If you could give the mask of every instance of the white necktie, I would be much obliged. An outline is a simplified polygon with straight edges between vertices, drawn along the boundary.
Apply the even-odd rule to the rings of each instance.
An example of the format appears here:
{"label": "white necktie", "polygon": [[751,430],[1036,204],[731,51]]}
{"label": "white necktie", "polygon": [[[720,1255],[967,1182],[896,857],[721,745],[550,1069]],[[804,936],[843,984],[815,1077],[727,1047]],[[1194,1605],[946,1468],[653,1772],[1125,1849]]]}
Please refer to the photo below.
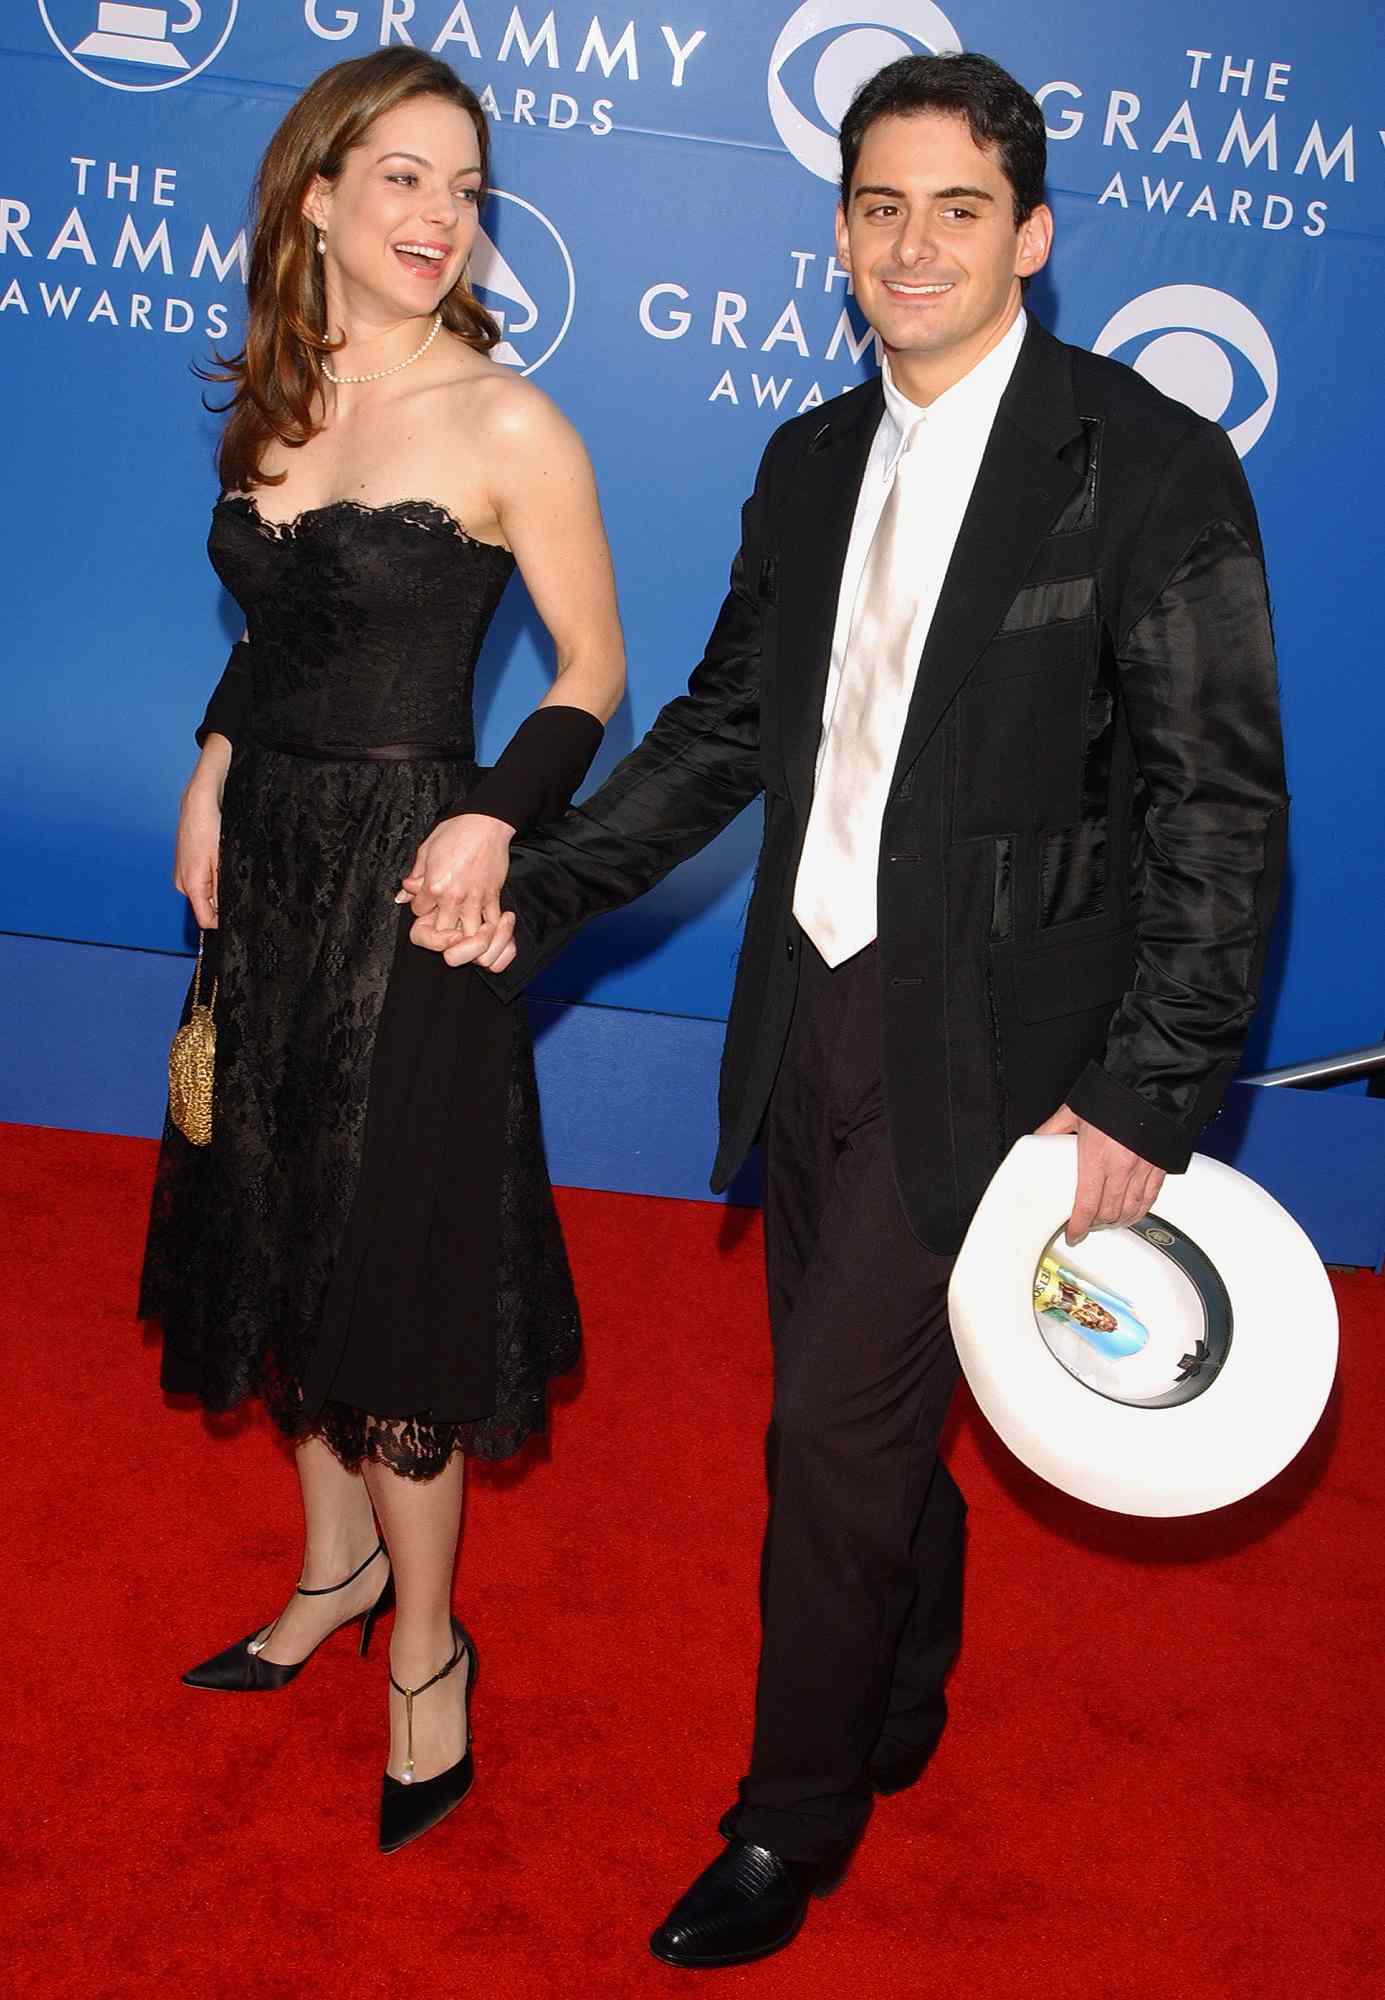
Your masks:
{"label": "white necktie", "polygon": [[868,944],[877,934],[877,878],[881,825],[918,663],[910,654],[910,642],[918,607],[918,594],[911,586],[904,527],[908,481],[916,484],[926,473],[927,455],[915,449],[923,419],[907,434],[863,569],[842,664],[839,691],[820,760],[793,902],[793,913],[828,965],[836,966]]}

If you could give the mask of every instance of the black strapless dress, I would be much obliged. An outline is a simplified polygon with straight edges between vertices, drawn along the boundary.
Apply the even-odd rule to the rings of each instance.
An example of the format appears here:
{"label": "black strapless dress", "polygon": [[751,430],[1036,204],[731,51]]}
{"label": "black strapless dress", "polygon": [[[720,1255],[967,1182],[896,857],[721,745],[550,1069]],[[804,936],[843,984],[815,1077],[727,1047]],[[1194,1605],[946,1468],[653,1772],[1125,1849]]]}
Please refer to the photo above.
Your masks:
{"label": "black strapless dress", "polygon": [[531,1049],[523,1010],[502,1005],[483,976],[409,944],[410,912],[391,899],[420,842],[475,781],[472,682],[482,640],[514,566],[509,553],[469,538],[443,508],[414,502],[376,508],[343,501],[273,525],[245,498],[218,501],[208,544],[213,565],[246,614],[248,679],[223,801],[213,1142],[197,1150],[169,1125],[159,1155],[140,1310],[163,1327],[163,1386],[224,1412],[257,1393],[288,1436],[321,1435],[346,1465],[377,1458],[410,1477],[432,1477],[456,1449],[505,1458],[545,1423],[548,1379],[574,1365],[580,1345],[578,1313],[544,1160]]}

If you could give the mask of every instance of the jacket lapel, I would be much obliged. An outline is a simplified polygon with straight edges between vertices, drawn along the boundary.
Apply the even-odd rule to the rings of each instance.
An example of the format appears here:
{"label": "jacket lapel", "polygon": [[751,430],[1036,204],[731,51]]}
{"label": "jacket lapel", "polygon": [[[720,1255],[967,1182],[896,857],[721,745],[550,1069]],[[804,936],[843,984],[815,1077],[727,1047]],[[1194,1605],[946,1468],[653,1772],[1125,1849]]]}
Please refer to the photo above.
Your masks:
{"label": "jacket lapel", "polygon": [[791,796],[805,817],[810,804],[841,580],[865,466],[883,409],[883,394],[877,377],[841,399],[811,439],[797,469],[792,492],[786,495],[786,518],[781,559],[784,567],[780,609],[781,733],[786,778]]}
{"label": "jacket lapel", "polygon": [[894,785],[906,775],[1000,623],[1030,567],[1040,543],[1081,483],[1082,474],[1060,458],[1061,448],[1081,433],[1066,349],[1031,318],[1015,370],[1003,395],[925,644],[895,769]]}

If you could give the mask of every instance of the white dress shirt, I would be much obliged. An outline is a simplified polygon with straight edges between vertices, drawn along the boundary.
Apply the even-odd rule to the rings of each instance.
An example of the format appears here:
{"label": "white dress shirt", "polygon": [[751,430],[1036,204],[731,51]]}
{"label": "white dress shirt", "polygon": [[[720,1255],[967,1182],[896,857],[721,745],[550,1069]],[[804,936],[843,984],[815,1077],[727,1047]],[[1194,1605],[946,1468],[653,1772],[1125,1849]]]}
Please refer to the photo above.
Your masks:
{"label": "white dress shirt", "polygon": [[[894,704],[894,714],[875,712],[874,723],[896,747],[902,736],[919,663],[998,408],[1023,343],[1027,320],[1023,309],[1001,340],[969,373],[924,408],[908,400],[894,382],[887,357],[881,373],[885,405],[866,465],[841,578],[815,774],[820,776],[838,702],[859,589],[872,542],[906,446],[925,460],[923,471],[911,463],[911,479],[901,487],[909,560],[897,586],[913,600],[907,653],[908,669],[882,698]],[[856,881],[851,892],[867,905],[849,921],[857,950],[876,935],[875,903],[879,832],[893,771],[893,759],[877,796],[855,800],[854,811],[873,817],[870,881]],[[810,820],[803,867],[814,865],[814,834]]]}

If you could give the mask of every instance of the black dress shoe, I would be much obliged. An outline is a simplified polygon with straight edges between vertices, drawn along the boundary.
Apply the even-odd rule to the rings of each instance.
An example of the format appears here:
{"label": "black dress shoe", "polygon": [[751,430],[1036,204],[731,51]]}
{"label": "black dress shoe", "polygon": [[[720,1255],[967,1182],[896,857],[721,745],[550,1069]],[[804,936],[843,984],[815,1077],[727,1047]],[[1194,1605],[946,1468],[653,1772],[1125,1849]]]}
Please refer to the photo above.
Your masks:
{"label": "black dress shoe", "polygon": [[459,1620],[452,1616],[453,1652],[447,1664],[417,1689],[404,1689],[390,1674],[390,1685],[406,1699],[407,1747],[404,1777],[398,1781],[387,1772],[383,1776],[379,1826],[379,1851],[391,1854],[430,1830],[467,1798],[474,1781],[474,1761],[469,1733],[467,1749],[459,1761],[431,1778],[422,1781],[414,1779],[413,1736],[413,1699],[449,1676],[465,1660],[468,1670],[466,1689],[468,1699],[476,1682],[477,1664],[475,1645]]}
{"label": "black dress shoe", "polygon": [[433,1828],[468,1796],[474,1781],[474,1762],[472,1752],[469,1747],[461,1760],[433,1778],[406,1786],[386,1774],[383,1779],[379,1829],[379,1848],[381,1853],[393,1853]]}
{"label": "black dress shoe", "polygon": [[793,1863],[758,1845],[732,1835],[724,1851],[705,1869],[651,1937],[650,1950],[664,1963],[687,1969],[725,1967],[766,1957],[791,1943],[802,1926],[811,1896],[828,1893],[828,1871],[818,1865]]}
{"label": "black dress shoe", "polygon": [[[263,1659],[260,1654],[273,1635],[275,1623],[255,1631],[218,1654],[186,1671],[181,1677],[184,1686],[217,1691],[279,1691],[296,1678],[312,1655],[311,1651],[302,1662],[283,1664]],[[362,1621],[359,1655],[366,1657],[376,1622],[394,1606],[394,1579],[392,1569],[374,1603],[365,1612],[352,1615]],[[298,1588],[295,1594],[312,1597],[334,1594],[352,1583],[377,1557],[387,1553],[382,1539],[368,1558],[339,1584],[318,1589]]]}

